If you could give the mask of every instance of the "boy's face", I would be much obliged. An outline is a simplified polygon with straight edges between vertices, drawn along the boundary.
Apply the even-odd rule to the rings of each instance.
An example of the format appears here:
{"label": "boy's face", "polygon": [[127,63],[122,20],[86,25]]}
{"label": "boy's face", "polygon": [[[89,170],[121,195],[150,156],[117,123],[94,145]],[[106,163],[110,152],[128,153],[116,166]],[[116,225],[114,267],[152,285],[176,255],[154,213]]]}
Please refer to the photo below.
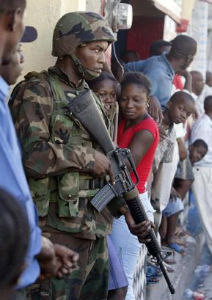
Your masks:
{"label": "boy's face", "polygon": [[94,90],[98,96],[100,100],[104,103],[106,109],[109,109],[111,104],[115,102],[116,100],[116,95],[117,89],[115,84],[116,83],[109,79],[106,79],[98,83],[97,87]]}
{"label": "boy's face", "polygon": [[201,94],[203,90],[204,86],[204,79],[202,74],[200,73],[196,73],[198,74],[193,74],[192,77],[192,90],[197,96]]}
{"label": "boy's face", "polygon": [[168,108],[169,106],[169,115],[172,122],[176,124],[183,123],[185,123],[186,119],[192,114],[195,112],[194,102],[193,104],[192,101],[184,101],[180,99],[178,100],[180,101],[171,102],[173,101],[169,102]]}
{"label": "boy's face", "polygon": [[197,146],[191,145],[190,148],[189,157],[192,164],[192,165],[200,160],[205,156],[207,152],[205,148],[206,147],[201,146]]}
{"label": "boy's face", "polygon": [[20,43],[17,47],[14,52],[13,50],[10,61],[10,63],[6,65],[3,65],[1,69],[1,74],[4,79],[8,84],[9,85],[15,84],[18,78],[21,74],[23,69],[23,56]]}

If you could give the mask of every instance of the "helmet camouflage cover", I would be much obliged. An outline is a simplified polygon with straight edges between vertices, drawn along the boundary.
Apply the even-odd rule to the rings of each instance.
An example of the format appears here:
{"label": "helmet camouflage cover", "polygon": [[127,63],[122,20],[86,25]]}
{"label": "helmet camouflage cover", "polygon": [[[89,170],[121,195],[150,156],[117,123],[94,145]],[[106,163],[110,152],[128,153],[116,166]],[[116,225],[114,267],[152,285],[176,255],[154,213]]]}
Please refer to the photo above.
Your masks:
{"label": "helmet camouflage cover", "polygon": [[61,57],[65,55],[69,55],[73,53],[76,48],[80,45],[84,43],[95,41],[107,41],[111,43],[115,41],[115,38],[112,30],[105,19],[100,15],[96,13],[92,12],[72,12],[66,14],[60,18],[56,25],[53,36],[53,46],[52,55],[54,56]]}

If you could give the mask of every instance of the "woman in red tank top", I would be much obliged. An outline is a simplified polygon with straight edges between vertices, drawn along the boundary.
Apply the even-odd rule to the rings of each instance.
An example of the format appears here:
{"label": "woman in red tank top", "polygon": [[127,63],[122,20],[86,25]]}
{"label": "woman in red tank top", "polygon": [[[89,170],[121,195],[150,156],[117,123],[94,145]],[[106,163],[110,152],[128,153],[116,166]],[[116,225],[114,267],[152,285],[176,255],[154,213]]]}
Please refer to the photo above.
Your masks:
{"label": "woman in red tank top", "polygon": [[[128,148],[130,149],[136,165],[138,175],[140,180],[138,186],[137,186],[140,194],[145,192],[145,185],[149,174],[151,170],[155,151],[159,141],[159,134],[157,125],[147,112],[148,98],[150,91],[150,83],[146,76],[145,76],[140,73],[131,72],[126,74],[121,84],[122,89],[120,103],[120,108],[123,118],[118,129],[118,137],[117,141],[120,148]],[[135,180],[134,176],[132,175],[133,180]]]}
{"label": "woman in red tank top", "polygon": [[[153,221],[153,209],[150,203],[146,189],[146,184],[148,176],[151,171],[155,151],[159,141],[159,134],[157,125],[147,112],[148,100],[151,90],[151,83],[145,75],[135,72],[128,72],[124,77],[121,83],[121,88],[120,109],[122,114],[122,118],[118,130],[118,137],[117,141],[120,148],[129,148],[134,159],[139,179],[138,188],[141,200],[148,216],[151,221]],[[128,281],[128,290],[125,300],[134,300],[135,296],[133,290],[133,274],[134,274],[141,245],[136,237],[131,234],[127,226],[123,217],[122,217],[114,221],[111,236],[111,238],[121,259]],[[134,175],[132,174],[133,181],[135,181]]]}

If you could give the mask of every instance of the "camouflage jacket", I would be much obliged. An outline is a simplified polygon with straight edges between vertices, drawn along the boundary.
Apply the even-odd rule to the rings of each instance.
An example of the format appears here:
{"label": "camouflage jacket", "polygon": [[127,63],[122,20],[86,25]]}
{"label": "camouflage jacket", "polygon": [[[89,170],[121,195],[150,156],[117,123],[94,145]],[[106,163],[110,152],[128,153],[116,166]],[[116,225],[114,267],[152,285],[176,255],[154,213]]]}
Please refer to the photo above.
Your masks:
{"label": "camouflage jacket", "polygon": [[[119,207],[123,205],[122,201],[115,200],[100,214],[92,207],[89,200],[99,190],[97,185],[90,190],[89,183],[93,178],[87,171],[94,162],[94,158],[95,150],[101,151],[99,147],[78,120],[74,119],[71,115],[68,106],[69,101],[89,87],[83,80],[77,88],[68,80],[65,74],[56,67],[52,67],[47,72],[35,73],[29,73],[24,80],[14,90],[11,97],[10,106],[17,133],[21,143],[23,151],[23,161],[33,198],[38,208],[39,215],[44,222],[44,228],[53,228],[56,230],[70,232],[83,238],[94,239],[98,237],[104,236],[109,233],[111,224],[112,217],[111,212],[116,216]],[[99,109],[107,122],[107,119],[103,108],[100,102],[96,99]]]}

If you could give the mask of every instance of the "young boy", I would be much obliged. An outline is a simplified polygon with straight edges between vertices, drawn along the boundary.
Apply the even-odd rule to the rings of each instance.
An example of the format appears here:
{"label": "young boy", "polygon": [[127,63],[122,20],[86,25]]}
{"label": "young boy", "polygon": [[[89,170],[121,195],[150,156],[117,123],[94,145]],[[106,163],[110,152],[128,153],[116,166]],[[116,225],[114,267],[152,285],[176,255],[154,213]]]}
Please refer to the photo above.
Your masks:
{"label": "young boy", "polygon": [[189,116],[195,111],[195,106],[194,101],[191,95],[183,91],[179,91],[174,94],[170,99],[165,110],[163,112],[163,119],[161,129],[161,140],[158,146],[155,157],[154,162],[154,166],[153,171],[154,177],[151,189],[151,198],[152,204],[156,211],[155,216],[155,224],[158,230],[161,220],[161,214],[164,209],[167,206],[171,191],[172,183],[176,170],[171,161],[176,161],[176,166],[177,168],[178,156],[178,149],[174,127],[174,124],[184,123]]}
{"label": "young boy", "polygon": [[[163,238],[163,243],[168,245],[171,248],[177,252],[182,254],[184,253],[184,249],[178,242],[175,237],[176,228],[179,214],[184,210],[183,200],[185,196],[185,190],[184,192],[185,186],[184,181],[188,181],[188,179],[182,178],[183,170],[178,170],[175,179],[174,184],[174,188],[177,193],[176,194],[180,196],[172,195],[168,204],[161,214],[163,215],[160,230],[161,237]],[[208,150],[207,144],[203,140],[199,139],[189,146],[189,156],[187,162],[191,167],[191,173],[189,178],[194,178],[190,179],[191,183],[195,180],[192,171],[192,165],[197,162],[201,160],[206,154]]]}

